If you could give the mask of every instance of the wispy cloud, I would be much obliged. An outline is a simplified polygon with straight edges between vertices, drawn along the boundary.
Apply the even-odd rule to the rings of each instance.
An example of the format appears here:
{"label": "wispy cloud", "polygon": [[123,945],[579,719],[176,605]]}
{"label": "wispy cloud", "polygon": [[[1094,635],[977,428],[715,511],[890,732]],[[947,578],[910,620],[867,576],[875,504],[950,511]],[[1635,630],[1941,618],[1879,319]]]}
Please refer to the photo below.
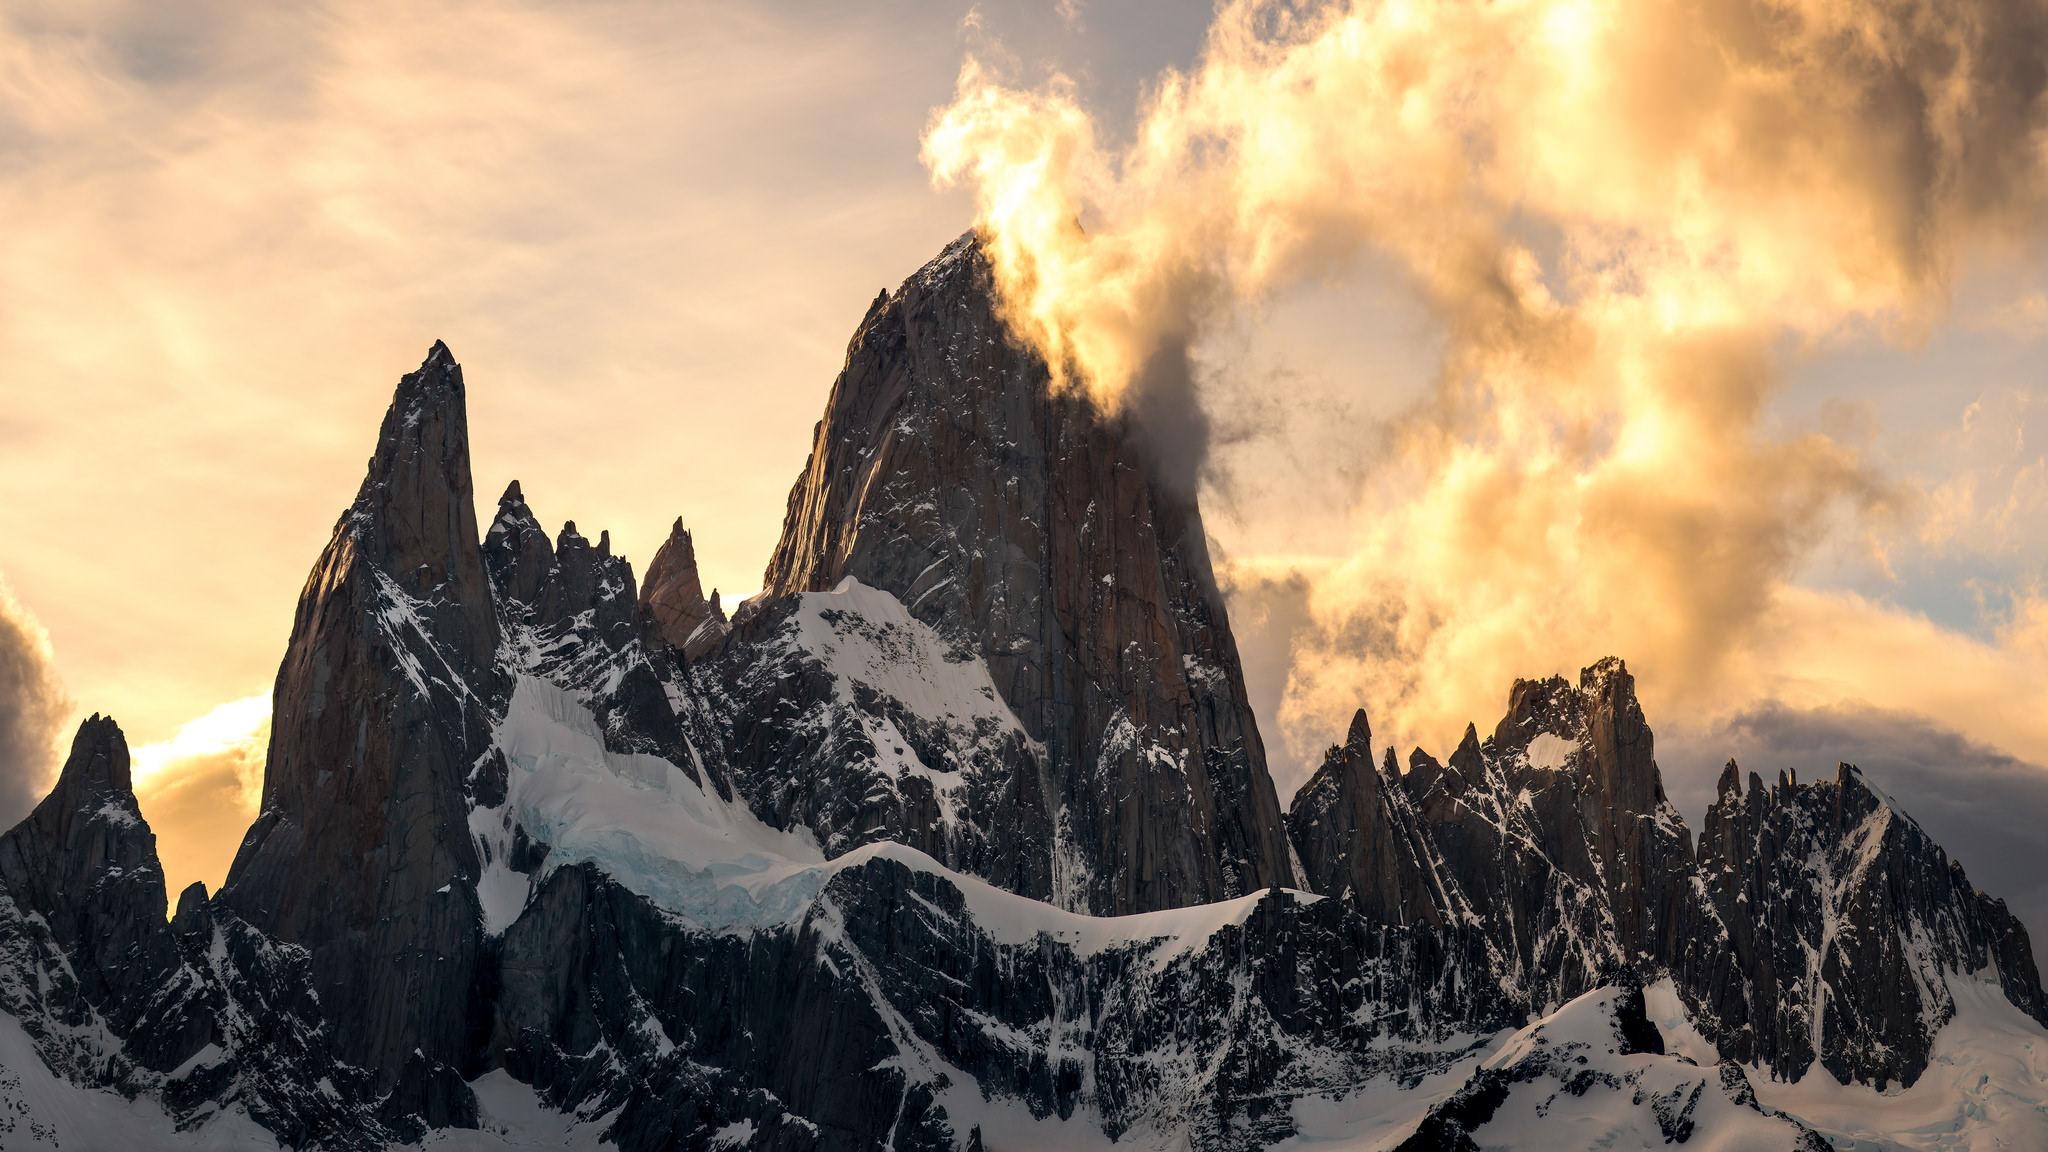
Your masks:
{"label": "wispy cloud", "polygon": [[15,597],[4,578],[0,576],[0,829],[12,827],[40,801],[55,777],[60,732],[71,706],[54,668],[49,640],[34,617]]}

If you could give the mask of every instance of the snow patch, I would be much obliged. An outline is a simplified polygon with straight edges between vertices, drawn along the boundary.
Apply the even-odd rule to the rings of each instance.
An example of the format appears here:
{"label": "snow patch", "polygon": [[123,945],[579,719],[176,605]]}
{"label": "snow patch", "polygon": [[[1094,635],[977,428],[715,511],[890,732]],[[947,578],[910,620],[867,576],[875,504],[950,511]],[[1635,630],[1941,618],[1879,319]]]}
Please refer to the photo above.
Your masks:
{"label": "snow patch", "polygon": [[[496,739],[509,764],[506,808],[472,812],[472,827],[492,836],[508,836],[514,824],[535,841],[549,846],[542,875],[562,866],[586,862],[694,926],[708,930],[746,929],[791,920],[805,907],[823,882],[822,855],[810,837],[768,828],[740,803],[726,801],[659,756],[607,751],[596,718],[575,696],[544,680],[521,675]],[[489,931],[502,933],[525,903],[527,878],[509,868],[508,851],[496,851],[478,887]]]}
{"label": "snow patch", "polygon": [[1539,734],[1530,741],[1526,751],[1527,762],[1532,768],[1554,772],[1564,770],[1568,765],[1571,755],[1578,750],[1576,743],[1552,733],[1545,732]]}

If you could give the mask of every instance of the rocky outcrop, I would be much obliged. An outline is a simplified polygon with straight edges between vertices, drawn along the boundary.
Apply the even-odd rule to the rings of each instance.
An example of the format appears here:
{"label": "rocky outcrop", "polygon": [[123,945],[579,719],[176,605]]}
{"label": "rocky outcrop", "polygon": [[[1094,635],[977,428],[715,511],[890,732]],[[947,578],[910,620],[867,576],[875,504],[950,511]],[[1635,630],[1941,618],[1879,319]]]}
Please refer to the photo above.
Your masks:
{"label": "rocky outcrop", "polygon": [[[41,977],[9,988],[4,1003],[51,1055],[97,1080],[124,1087],[134,1071],[168,1072],[200,1050],[210,1037],[208,1022],[189,1002],[159,996],[180,963],[176,943],[166,921],[166,892],[153,834],[139,811],[131,786],[129,753],[122,732],[112,718],[94,715],[81,725],[55,787],[24,820],[0,839],[0,885],[7,899],[0,935],[17,972],[33,971]],[[124,1067],[107,1067],[69,1050],[67,1034],[96,1024],[127,1040]]]}
{"label": "rocky outcrop", "polygon": [[1374,766],[1370,727],[1364,710],[1355,715],[1344,744],[1330,748],[1321,767],[1293,798],[1288,817],[1288,831],[1309,890],[1341,898],[1370,919],[1394,924],[1465,925],[1478,920],[1449,874],[1399,777],[1390,748],[1383,767]]}
{"label": "rocky outcrop", "polygon": [[909,613],[985,663],[998,693],[1043,755],[1012,792],[1042,797],[1050,887],[1024,893],[1105,914],[1210,902],[1291,881],[1284,828],[1193,497],[1159,482],[1137,436],[1077,391],[1051,392],[1045,363],[1009,337],[997,313],[992,276],[975,237],[960,239],[897,290],[877,298],[854,336],[803,473],[791,493],[783,533],[764,578],[764,598],[831,590],[848,577],[897,597]]}
{"label": "rocky outcrop", "polygon": [[1650,1147],[1686,1143],[1697,1133],[1721,1146],[1789,1152],[1830,1152],[1832,1145],[1818,1133],[1786,1115],[1760,1105],[1743,1069],[1732,1061],[1705,1068],[1684,1057],[1667,1055],[1661,1034],[1646,1014],[1643,987],[1625,974],[1512,1037],[1461,1086],[1432,1108],[1396,1152],[1476,1152],[1477,1148]]}
{"label": "rocky outcrop", "polygon": [[336,1059],[304,951],[278,946],[226,911],[215,909],[198,883],[181,894],[175,916],[166,921],[165,887],[154,837],[131,792],[129,752],[114,720],[95,715],[82,724],[57,785],[30,816],[0,839],[0,1008],[26,1031],[46,1065],[75,1083],[156,1098],[181,1127],[233,1108],[298,1146],[318,1140],[338,1149],[377,1148],[423,1131],[402,1094],[380,1095],[362,1070]]}
{"label": "rocky outcrop", "polygon": [[550,544],[515,481],[501,500],[497,516],[486,536],[485,559],[501,616],[500,666],[505,673],[535,675],[579,695],[598,717],[613,750],[651,753],[671,760],[695,781],[709,778],[722,793],[727,789],[715,734],[687,686],[683,656],[664,642],[638,591],[631,563],[613,553],[608,531],[594,545],[569,520]]}
{"label": "rocky outcrop", "polygon": [[474,774],[488,755],[492,712],[502,706],[506,685],[496,669],[498,622],[474,519],[462,369],[438,342],[417,371],[400,380],[362,486],[306,583],[273,694],[273,717],[260,814],[241,846],[219,899],[263,936],[306,950],[312,987],[326,1006],[337,1058],[370,1071],[379,1090],[398,1090],[411,1061],[452,1076],[467,1052],[470,1003],[481,960],[476,854],[467,820]]}
{"label": "rocky outcrop", "polygon": [[1240,900],[1216,915],[1086,946],[1048,934],[1020,942],[983,919],[957,883],[926,869],[882,855],[837,873],[802,921],[782,931],[741,937],[694,935],[590,868],[558,871],[505,942],[505,982],[494,1038],[507,1067],[532,1080],[555,1106],[616,1116],[606,1134],[630,1150],[702,1145],[711,1131],[748,1123],[761,1147],[954,1149],[967,1146],[984,1103],[1155,1145],[1249,1151],[1293,1135],[1292,1098],[1337,1092],[1377,1076],[1415,1076],[1444,1068],[1469,1052],[1473,1033],[1511,1022],[1517,1010],[1499,995],[1477,940],[1374,923],[1331,901],[1310,904],[1282,892]]}
{"label": "rocky outcrop", "polygon": [[1731,1059],[1762,1062],[1779,1075],[1796,1079],[1817,1058],[1838,1080],[1909,1085],[1927,1065],[1933,1036],[1953,1013],[1949,979],[1993,968],[2009,1001],[2037,1019],[2048,1019],[2027,934],[2001,903],[1977,892],[1927,835],[1846,766],[1833,784],[1800,785],[1787,776],[1769,790],[1752,776],[1747,794],[1730,764],[1695,857],[1688,830],[1664,796],[1648,725],[1622,662],[1608,659],[1586,669],[1575,686],[1562,678],[1516,682],[1505,718],[1483,744],[1471,728],[1446,765],[1417,751],[1406,774],[1371,770],[1363,715],[1293,802],[1289,828],[1310,887],[1389,920],[1429,903],[1438,922],[1480,925],[1509,989],[1541,1013],[1627,972],[1645,980],[1670,975],[1694,1022]]}
{"label": "rocky outcrop", "polygon": [[1910,1086],[1926,1068],[1935,1034],[1955,1013],[1950,980],[1992,968],[2009,1001],[2047,1025],[2048,1012],[2026,931],[1999,901],[1974,889],[1961,868],[1917,825],[1846,763],[1832,780],[1802,784],[1785,774],[1770,788],[1752,773],[1746,790],[1732,761],[1722,775],[1717,799],[1706,818],[1700,863],[1701,878],[1727,924],[1748,1010],[1745,1028],[1723,1039],[1731,1054],[1767,1065],[1778,1076],[1797,1080],[1815,1059],[1839,1080]]}
{"label": "rocky outcrop", "polygon": [[724,740],[740,788],[756,814],[774,827],[810,829],[827,853],[835,856],[879,840],[907,844],[956,869],[1042,900],[1054,893],[1053,828],[1041,786],[1042,752],[1002,702],[979,659],[957,652],[937,630],[913,618],[894,597],[851,581],[836,592],[783,596],[755,609],[707,682],[726,728]]}
{"label": "rocky outcrop", "polygon": [[707,600],[698,572],[692,536],[678,516],[669,535],[651,560],[640,600],[643,610],[651,617],[662,639],[693,663],[704,661],[717,652],[728,632],[728,622],[715,589]]}

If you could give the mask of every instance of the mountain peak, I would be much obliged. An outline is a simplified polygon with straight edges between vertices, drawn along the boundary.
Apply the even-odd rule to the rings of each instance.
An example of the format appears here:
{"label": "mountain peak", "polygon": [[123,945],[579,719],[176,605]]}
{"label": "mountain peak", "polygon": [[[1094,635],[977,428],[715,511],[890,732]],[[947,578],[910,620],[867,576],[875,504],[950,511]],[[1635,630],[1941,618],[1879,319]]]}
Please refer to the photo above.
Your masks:
{"label": "mountain peak", "polygon": [[1361,707],[1355,713],[1349,725],[1346,740],[1347,748],[1358,749],[1365,753],[1367,763],[1370,764],[1371,740],[1371,731],[1366,711]]}
{"label": "mountain peak", "polygon": [[483,543],[484,561],[501,604],[517,603],[530,608],[539,604],[542,588],[554,561],[553,545],[525,500],[519,480],[513,479],[499,500],[498,510]]}
{"label": "mountain peak", "polygon": [[[429,1060],[455,1062],[466,1040],[466,996],[441,982],[466,984],[479,947],[474,879],[480,867],[468,821],[470,771],[490,744],[489,713],[503,704],[497,608],[476,523],[462,370],[439,341],[419,368],[399,380],[359,491],[304,585],[273,693],[274,713],[259,816],[242,843],[219,898],[221,905],[276,941],[305,948],[311,960],[307,979],[323,1003],[342,1059],[375,1072],[380,1090],[395,1086],[404,1054],[420,1048]],[[524,507],[515,486],[500,509]]]}
{"label": "mountain peak", "polygon": [[685,527],[682,517],[677,516],[666,539],[650,561],[640,596],[641,608],[652,619],[659,634],[672,647],[684,653],[686,660],[697,661],[716,651],[726,635],[726,623],[715,594],[708,600],[704,596],[691,534]]}
{"label": "mountain peak", "polygon": [[131,760],[124,734],[113,717],[95,713],[82,723],[74,737],[70,754],[61,771],[56,790],[74,795],[112,795],[132,798]]}
{"label": "mountain peak", "polygon": [[1047,759],[1009,784],[1020,795],[1044,795],[1032,823],[1071,829],[1070,847],[1018,844],[1037,860],[991,864],[1040,897],[1054,867],[1086,879],[1085,908],[1106,914],[1148,910],[1219,899],[1288,882],[1287,840],[1194,494],[1160,480],[1158,462],[1131,421],[1102,411],[1081,389],[1054,390],[1049,366],[1006,325],[992,268],[976,233],[957,238],[865,316],[851,340],[805,467],[790,492],[782,535],[763,578],[764,599],[832,590],[847,576],[893,597],[917,620],[984,662],[997,693]]}

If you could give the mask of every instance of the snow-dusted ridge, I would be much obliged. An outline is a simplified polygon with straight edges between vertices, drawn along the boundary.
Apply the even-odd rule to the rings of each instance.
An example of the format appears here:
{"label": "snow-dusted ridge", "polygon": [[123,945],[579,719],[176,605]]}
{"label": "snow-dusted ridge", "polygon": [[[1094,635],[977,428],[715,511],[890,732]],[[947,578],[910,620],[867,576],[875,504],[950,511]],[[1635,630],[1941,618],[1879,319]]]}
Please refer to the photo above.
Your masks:
{"label": "snow-dusted ridge", "polygon": [[[1026,944],[1042,936],[1069,946],[1082,957],[1131,942],[1160,941],[1155,963],[1202,942],[1226,924],[1242,923],[1267,892],[1213,904],[1117,917],[1099,917],[1063,910],[949,869],[923,852],[891,841],[866,845],[828,861],[807,831],[784,832],[765,825],[740,801],[723,799],[659,756],[607,751],[595,716],[575,695],[536,676],[521,676],[495,737],[510,766],[506,804],[473,811],[471,820],[489,862],[478,885],[489,933],[502,934],[523,908],[529,889],[557,867],[588,863],[694,929],[716,932],[743,932],[792,924],[802,918],[832,876],[882,858],[942,878],[960,891],[978,927],[999,943]],[[511,867],[513,827],[547,849],[542,866],[530,878]],[[1309,893],[1292,894],[1306,904],[1322,899]]]}

